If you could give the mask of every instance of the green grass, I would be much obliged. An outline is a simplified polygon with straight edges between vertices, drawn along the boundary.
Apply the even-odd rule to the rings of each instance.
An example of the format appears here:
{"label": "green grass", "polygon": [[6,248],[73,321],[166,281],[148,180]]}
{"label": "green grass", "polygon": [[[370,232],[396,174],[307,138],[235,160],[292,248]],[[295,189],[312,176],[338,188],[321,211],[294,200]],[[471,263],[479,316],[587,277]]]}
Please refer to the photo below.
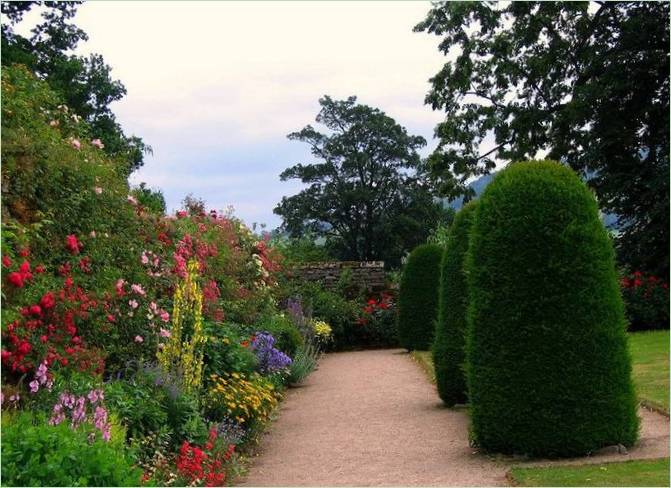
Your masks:
{"label": "green grass", "polygon": [[633,377],[639,398],[648,406],[669,412],[669,330],[657,331],[638,332],[629,334],[629,345],[632,357],[633,367]]}
{"label": "green grass", "polygon": [[434,367],[432,359],[432,353],[429,351],[421,351],[415,350],[410,353],[412,358],[419,364],[421,368],[425,371],[431,382],[435,384],[436,380]]}
{"label": "green grass", "polygon": [[669,459],[644,460],[576,466],[560,466],[536,468],[512,468],[508,474],[509,480],[516,486],[669,486]]}
{"label": "green grass", "polygon": [[[661,331],[652,331],[629,333],[629,345],[632,357],[633,377],[638,396],[647,406],[669,413],[669,343],[670,337],[668,329]],[[425,370],[431,381],[435,384],[435,379],[431,351],[413,351],[411,354],[414,360]]]}

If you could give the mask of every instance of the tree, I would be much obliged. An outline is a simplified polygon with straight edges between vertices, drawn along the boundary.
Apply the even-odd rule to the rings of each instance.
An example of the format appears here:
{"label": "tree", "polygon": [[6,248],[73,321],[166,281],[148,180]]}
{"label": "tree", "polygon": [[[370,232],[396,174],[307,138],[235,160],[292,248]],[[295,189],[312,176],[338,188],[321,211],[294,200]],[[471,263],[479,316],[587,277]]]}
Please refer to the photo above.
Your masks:
{"label": "tree", "polygon": [[422,137],[409,135],[405,129],[380,110],[356,102],[356,96],[340,101],[325,96],[319,100],[321,109],[315,120],[326,126],[330,132],[325,135],[309,125],[300,131],[289,134],[287,138],[309,143],[312,153],[321,162],[308,164],[298,164],[287,169],[280,175],[282,180],[299,179],[309,186],[296,195],[283,198],[273,212],[283,217],[285,230],[293,236],[299,236],[308,231],[326,239],[326,247],[335,255],[343,259],[364,260],[385,260],[392,266],[400,263],[400,259],[407,251],[425,240],[431,228],[447,218],[449,213],[434,201],[432,192],[422,179],[423,166],[417,150],[427,143]]}
{"label": "tree", "polygon": [[[7,19],[2,25],[1,37],[2,47],[2,65],[24,64],[39,78],[45,80],[75,114],[84,118],[90,125],[91,137],[101,139],[107,154],[114,157],[121,156],[129,165],[123,169],[127,175],[142,165],[144,154],[152,150],[138,137],[125,135],[109,106],[113,102],[122,98],[127,92],[121,81],[111,79],[111,68],[105,64],[102,56],[95,54],[85,57],[71,54],[80,42],[88,40],[87,34],[75,25],[69,22],[75,15],[80,2],[47,2],[35,1],[17,2],[1,1],[0,5],[2,13]],[[27,38],[15,33],[14,28],[33,7],[44,8],[42,15],[43,21],[32,30],[32,36]]]}
{"label": "tree", "polygon": [[[596,192],[602,209],[618,216],[620,258],[630,265],[668,276],[669,163],[669,2],[511,2],[503,7],[493,2],[449,2],[436,4],[415,30],[443,36],[439,49],[454,56],[431,80],[432,86],[425,103],[446,112],[446,119],[435,128],[441,143],[430,159],[431,174],[441,182],[441,190],[448,196],[470,195],[465,183],[472,176],[491,172],[496,158],[513,161],[532,158],[540,151],[570,166],[585,178]],[[481,151],[484,139],[494,134],[494,146]]]}

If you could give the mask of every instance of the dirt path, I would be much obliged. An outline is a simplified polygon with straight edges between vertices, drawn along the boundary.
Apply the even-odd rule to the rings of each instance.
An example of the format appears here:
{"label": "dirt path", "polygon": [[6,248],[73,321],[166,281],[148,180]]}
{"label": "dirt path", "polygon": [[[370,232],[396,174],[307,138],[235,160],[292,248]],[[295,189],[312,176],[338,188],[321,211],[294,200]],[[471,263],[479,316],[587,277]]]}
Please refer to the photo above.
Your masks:
{"label": "dirt path", "polygon": [[[302,387],[290,390],[281,408],[280,417],[262,439],[259,456],[253,461],[249,474],[242,484],[246,486],[473,486],[506,485],[505,474],[510,465],[510,459],[495,461],[468,448],[468,421],[466,412],[444,408],[420,367],[405,353],[399,350],[382,350],[329,354],[321,361],[319,369],[311,375]],[[630,451],[629,455],[613,454],[589,459],[622,460],[638,457],[668,457],[668,419],[656,414],[645,414],[641,447]]]}

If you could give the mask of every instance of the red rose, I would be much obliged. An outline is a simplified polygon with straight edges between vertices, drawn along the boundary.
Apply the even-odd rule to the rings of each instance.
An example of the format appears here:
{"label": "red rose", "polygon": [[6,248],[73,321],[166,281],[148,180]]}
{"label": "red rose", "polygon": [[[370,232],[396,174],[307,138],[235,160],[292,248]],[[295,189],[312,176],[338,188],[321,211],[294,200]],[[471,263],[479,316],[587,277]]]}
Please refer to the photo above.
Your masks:
{"label": "red rose", "polygon": [[66,245],[67,249],[72,253],[70,254],[78,254],[80,250],[80,244],[75,235],[71,234],[66,237]]}
{"label": "red rose", "polygon": [[12,263],[11,259],[7,255],[3,255],[5,256],[2,256],[2,265],[6,267],[10,267]]}
{"label": "red rose", "polygon": [[19,252],[19,255],[22,257],[27,257],[29,254],[30,253],[29,248],[25,247],[26,248],[22,248]]}
{"label": "red rose", "polygon": [[37,265],[35,269],[35,273],[39,274],[44,273],[45,269],[43,265]]}
{"label": "red rose", "polygon": [[46,335],[42,335],[41,337],[40,335],[40,340],[42,343],[46,343],[48,340],[48,336]]}
{"label": "red rose", "polygon": [[24,282],[23,275],[17,272],[13,272],[8,275],[8,281],[13,285],[19,288],[23,288]]}
{"label": "red rose", "polygon": [[40,301],[40,305],[45,309],[49,309],[54,307],[55,305],[55,300],[54,296],[52,292],[48,292],[42,297]]}
{"label": "red rose", "polygon": [[42,310],[40,306],[41,305],[32,305],[30,308],[30,313],[33,315],[38,316],[42,314]]}

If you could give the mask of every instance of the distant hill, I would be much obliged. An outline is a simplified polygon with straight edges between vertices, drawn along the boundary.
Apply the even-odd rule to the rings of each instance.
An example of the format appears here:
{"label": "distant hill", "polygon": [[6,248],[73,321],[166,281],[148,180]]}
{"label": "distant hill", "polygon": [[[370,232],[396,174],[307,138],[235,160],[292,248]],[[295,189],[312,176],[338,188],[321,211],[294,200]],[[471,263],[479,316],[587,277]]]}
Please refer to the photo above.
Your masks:
{"label": "distant hill", "polygon": [[[478,197],[492,180],[496,176],[497,172],[486,175],[484,175],[467,185],[475,191],[475,197]],[[602,214],[602,221],[607,228],[617,230],[617,216],[614,214]],[[443,204],[458,211],[463,205],[463,197],[460,197],[450,202],[446,199],[443,199]]]}

